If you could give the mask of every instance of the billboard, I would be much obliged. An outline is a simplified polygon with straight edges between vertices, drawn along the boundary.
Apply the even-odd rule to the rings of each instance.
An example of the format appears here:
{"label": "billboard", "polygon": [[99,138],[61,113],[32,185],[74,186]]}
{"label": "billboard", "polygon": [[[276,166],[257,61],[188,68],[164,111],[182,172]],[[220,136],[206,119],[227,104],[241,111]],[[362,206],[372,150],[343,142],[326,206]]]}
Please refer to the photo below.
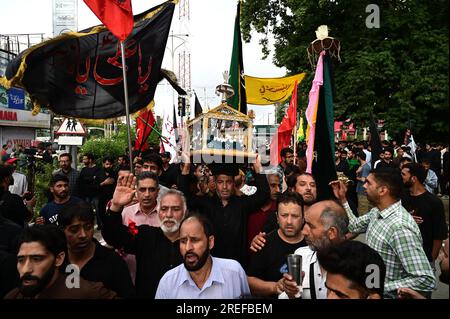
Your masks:
{"label": "billboard", "polygon": [[53,0],[53,36],[55,37],[63,33],[70,31],[78,31],[77,16],[77,0]]}

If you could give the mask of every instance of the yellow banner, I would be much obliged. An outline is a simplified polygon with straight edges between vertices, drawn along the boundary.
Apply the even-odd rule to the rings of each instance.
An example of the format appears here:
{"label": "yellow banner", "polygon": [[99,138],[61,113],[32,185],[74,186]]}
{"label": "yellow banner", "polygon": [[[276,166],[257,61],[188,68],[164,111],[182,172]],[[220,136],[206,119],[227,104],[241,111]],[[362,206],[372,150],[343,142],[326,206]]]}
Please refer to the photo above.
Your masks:
{"label": "yellow banner", "polygon": [[264,105],[268,105],[284,101],[290,97],[294,87],[295,81],[301,82],[305,76],[305,72],[291,76],[279,78],[258,78],[245,75],[245,80],[247,100],[247,104]]}

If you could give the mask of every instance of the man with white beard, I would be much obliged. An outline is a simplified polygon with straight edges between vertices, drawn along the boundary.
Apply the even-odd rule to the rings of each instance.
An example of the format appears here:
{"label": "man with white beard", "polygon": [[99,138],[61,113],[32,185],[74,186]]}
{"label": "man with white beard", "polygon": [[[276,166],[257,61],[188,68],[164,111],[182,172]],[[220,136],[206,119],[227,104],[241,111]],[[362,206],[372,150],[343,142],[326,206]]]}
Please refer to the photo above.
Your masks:
{"label": "man with white beard", "polygon": [[144,187],[140,184],[136,184],[136,178],[131,174],[119,177],[111,204],[106,216],[102,234],[106,242],[118,249],[122,249],[127,253],[136,255],[137,264],[135,285],[138,298],[154,298],[159,281],[165,272],[181,264],[183,260],[179,250],[179,226],[186,213],[186,202],[182,193],[176,190],[170,190],[165,194],[161,198],[158,210],[158,216],[160,223],[160,227],[153,227],[148,225],[132,226],[128,227],[122,224],[121,211],[134,197],[135,192],[156,192],[157,186]]}

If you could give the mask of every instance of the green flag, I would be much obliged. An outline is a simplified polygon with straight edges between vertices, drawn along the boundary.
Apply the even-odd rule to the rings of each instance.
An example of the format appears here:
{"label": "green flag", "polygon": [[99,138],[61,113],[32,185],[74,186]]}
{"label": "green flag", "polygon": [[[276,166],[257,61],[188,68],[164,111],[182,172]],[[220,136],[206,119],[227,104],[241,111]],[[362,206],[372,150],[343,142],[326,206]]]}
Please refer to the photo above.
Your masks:
{"label": "green flag", "polygon": [[230,75],[229,84],[233,87],[234,91],[234,95],[227,101],[230,106],[242,113],[247,114],[247,107],[245,87],[244,73],[242,51],[242,45],[240,27],[240,0],[237,7],[237,13],[235,22],[234,35],[232,54],[230,68]]}
{"label": "green flag", "polygon": [[332,87],[333,77],[329,55],[328,53],[324,56],[323,63],[323,84],[320,90],[316,121],[315,140],[314,146],[315,158],[312,165],[312,173],[315,178],[318,192],[317,199],[322,200],[333,198],[332,191],[328,184],[332,181],[337,179],[334,156],[334,122],[333,91]]}

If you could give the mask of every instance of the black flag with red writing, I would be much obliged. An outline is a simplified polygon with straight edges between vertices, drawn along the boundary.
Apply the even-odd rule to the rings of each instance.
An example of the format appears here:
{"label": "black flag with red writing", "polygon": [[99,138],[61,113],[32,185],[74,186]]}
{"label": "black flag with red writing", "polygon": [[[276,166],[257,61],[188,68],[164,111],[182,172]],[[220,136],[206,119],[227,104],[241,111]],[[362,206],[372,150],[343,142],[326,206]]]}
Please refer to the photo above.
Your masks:
{"label": "black flag with red writing", "polygon": [[[107,29],[102,24],[76,33],[64,34],[27,49],[8,65],[6,72],[6,85],[23,87],[30,95],[35,104],[48,108],[60,115],[82,118],[97,119],[111,118],[125,115],[125,109],[120,41]],[[147,106],[153,99],[157,84],[162,78],[161,67],[175,5],[168,1],[134,17],[134,29],[125,42],[125,51],[130,112],[133,113]]]}

